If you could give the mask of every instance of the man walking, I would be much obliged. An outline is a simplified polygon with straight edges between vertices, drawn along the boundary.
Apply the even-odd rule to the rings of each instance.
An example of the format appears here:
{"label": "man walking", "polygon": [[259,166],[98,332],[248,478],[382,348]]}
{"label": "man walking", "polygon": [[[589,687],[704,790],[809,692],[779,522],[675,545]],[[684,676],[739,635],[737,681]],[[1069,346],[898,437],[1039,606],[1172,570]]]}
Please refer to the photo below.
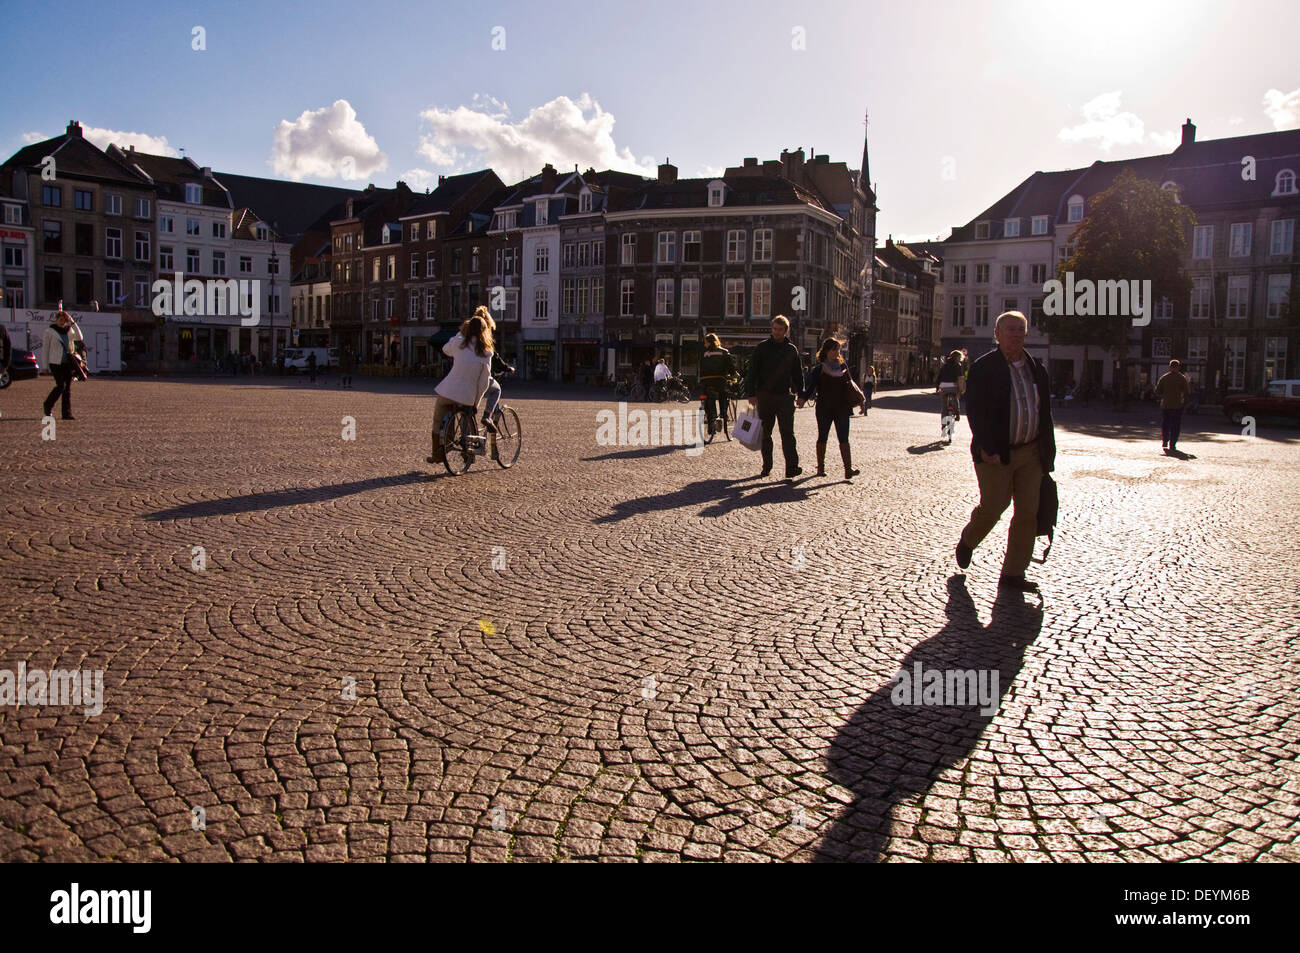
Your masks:
{"label": "man walking", "polygon": [[1169,371],[1160,377],[1156,384],[1155,391],[1160,400],[1162,416],[1162,448],[1167,455],[1177,452],[1176,444],[1181,432],[1181,418],[1190,396],[1190,386],[1187,378],[1181,371],[1181,363],[1175,359],[1169,362]]}
{"label": "man walking", "polygon": [[998,347],[976,360],[970,368],[967,387],[968,421],[973,434],[972,453],[981,497],[956,546],[956,561],[963,570],[969,566],[973,551],[989,533],[1011,501],[1015,501],[999,586],[1025,592],[1038,591],[1038,585],[1024,577],[1032,556],[1042,475],[1054,469],[1055,447],[1048,376],[1043,366],[1023,349],[1029,323],[1020,311],[1007,311],[997,317],[994,334]]}
{"label": "man walking", "polygon": [[773,445],[772,430],[774,423],[779,426],[785,463],[785,479],[792,479],[803,472],[799,465],[793,425],[795,396],[803,387],[803,370],[797,347],[788,340],[789,320],[779,314],[771,322],[771,337],[757,345],[748,364],[745,382],[745,393],[751,408],[756,406],[763,428],[761,451],[763,468],[760,477],[769,476],[773,465]]}

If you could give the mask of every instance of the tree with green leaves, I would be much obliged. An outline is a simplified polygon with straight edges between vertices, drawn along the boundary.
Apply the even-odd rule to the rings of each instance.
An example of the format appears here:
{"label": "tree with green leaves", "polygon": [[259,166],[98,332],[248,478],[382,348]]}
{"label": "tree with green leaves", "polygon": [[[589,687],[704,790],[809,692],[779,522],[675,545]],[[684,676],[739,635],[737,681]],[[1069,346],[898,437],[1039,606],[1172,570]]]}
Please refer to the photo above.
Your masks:
{"label": "tree with green leaves", "polygon": [[[1182,268],[1187,235],[1196,221],[1194,213],[1177,201],[1175,193],[1137,176],[1128,167],[1119,174],[1111,186],[1090,199],[1088,212],[1073,236],[1074,253],[1058,267],[1058,279],[1063,282],[1070,271],[1076,284],[1087,279],[1099,287],[1102,282],[1150,280],[1151,300],[1142,303],[1149,315],[1158,299],[1186,300],[1191,285]],[[1041,325],[1053,344],[1084,346],[1083,378],[1087,375],[1088,348],[1098,347],[1115,357],[1122,358],[1133,327],[1131,315],[1044,314]],[[1123,381],[1117,382],[1117,393],[1122,389]]]}

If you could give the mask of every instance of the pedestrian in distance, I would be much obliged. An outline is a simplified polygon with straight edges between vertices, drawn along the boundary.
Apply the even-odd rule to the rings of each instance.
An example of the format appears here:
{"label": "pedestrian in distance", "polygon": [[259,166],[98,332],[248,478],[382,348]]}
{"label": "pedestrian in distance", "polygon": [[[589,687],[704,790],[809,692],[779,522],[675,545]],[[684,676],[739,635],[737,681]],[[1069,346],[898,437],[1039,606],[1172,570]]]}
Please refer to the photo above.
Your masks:
{"label": "pedestrian in distance", "polygon": [[1023,350],[1029,322],[1020,311],[1007,311],[998,316],[994,333],[998,347],[972,362],[968,387],[968,422],[973,433],[971,448],[981,498],[959,538],[955,559],[962,570],[970,565],[973,550],[985,539],[1010,503],[1015,505],[998,587],[1027,592],[1037,591],[1039,585],[1025,578],[1036,536],[1039,499],[1043,474],[1054,469],[1055,447],[1048,375],[1042,364]]}
{"label": "pedestrian in distance", "polygon": [[310,376],[310,383],[314,384],[316,382],[317,368],[317,358],[315,352],[311,351],[308,356],[307,363]]}
{"label": "pedestrian in distance", "polygon": [[1169,362],[1169,371],[1160,377],[1155,386],[1155,391],[1160,400],[1162,419],[1162,449],[1168,456],[1177,452],[1176,444],[1181,434],[1181,421],[1183,412],[1189,401],[1191,394],[1190,385],[1186,376],[1182,373],[1180,360],[1174,359]]}
{"label": "pedestrian in distance", "polygon": [[779,426],[785,465],[785,479],[792,479],[802,473],[798,458],[793,423],[796,395],[803,386],[803,370],[798,350],[788,338],[790,324],[786,316],[778,315],[771,321],[771,336],[756,346],[746,369],[745,394],[750,407],[756,409],[763,427],[763,436],[761,446],[762,466],[761,477],[767,477],[772,471],[774,446],[772,431],[774,425]]}
{"label": "pedestrian in distance", "polygon": [[874,365],[870,365],[865,376],[861,382],[861,386],[864,396],[861,412],[861,416],[867,416],[872,403],[872,399],[877,380],[876,371]]}
{"label": "pedestrian in distance", "polygon": [[849,437],[849,420],[853,407],[863,402],[864,398],[852,379],[847,366],[840,356],[841,348],[840,341],[828,337],[821,345],[813,365],[808,373],[806,385],[796,405],[802,409],[808,399],[815,397],[818,434],[816,445],[817,476],[825,476],[825,458],[830,428],[834,424],[847,480],[861,473],[852,464]]}
{"label": "pedestrian in distance", "polygon": [[71,405],[71,385],[73,376],[74,350],[77,344],[83,340],[82,332],[69,313],[61,309],[57,313],[54,322],[45,330],[43,338],[43,356],[56,383],[44,402],[44,416],[50,416],[56,401],[61,401],[61,415],[63,420],[73,420]]}
{"label": "pedestrian in distance", "polygon": [[341,350],[340,355],[340,366],[341,378],[340,383],[341,387],[350,388],[352,385],[352,378],[355,362],[355,355],[350,346],[345,345]]}

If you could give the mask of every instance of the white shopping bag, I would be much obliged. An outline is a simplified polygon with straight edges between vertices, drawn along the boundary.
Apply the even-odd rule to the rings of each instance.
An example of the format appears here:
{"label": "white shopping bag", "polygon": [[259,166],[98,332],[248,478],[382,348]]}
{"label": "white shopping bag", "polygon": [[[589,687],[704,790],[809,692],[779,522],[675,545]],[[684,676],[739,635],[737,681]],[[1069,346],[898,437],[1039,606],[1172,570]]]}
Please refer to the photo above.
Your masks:
{"label": "white shopping bag", "polygon": [[740,414],[736,421],[732,436],[748,449],[756,451],[760,450],[763,438],[763,427],[759,416],[755,413],[747,411]]}

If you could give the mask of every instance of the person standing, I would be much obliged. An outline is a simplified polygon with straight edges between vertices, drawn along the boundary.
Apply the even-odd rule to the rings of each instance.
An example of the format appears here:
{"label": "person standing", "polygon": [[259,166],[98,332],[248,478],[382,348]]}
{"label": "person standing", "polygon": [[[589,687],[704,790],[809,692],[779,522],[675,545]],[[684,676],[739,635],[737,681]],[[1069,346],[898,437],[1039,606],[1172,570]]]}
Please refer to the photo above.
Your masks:
{"label": "person standing", "polygon": [[340,386],[346,388],[351,386],[351,380],[354,358],[352,350],[349,345],[345,345],[341,348],[340,355]]}
{"label": "person standing", "polygon": [[874,365],[870,365],[862,382],[861,386],[864,396],[861,413],[862,416],[867,416],[872,402],[873,393],[876,385],[877,379],[876,371]]}
{"label": "person standing", "polygon": [[1155,391],[1160,400],[1162,419],[1162,448],[1167,455],[1177,452],[1176,444],[1181,433],[1181,422],[1183,411],[1190,397],[1190,384],[1181,370],[1181,363],[1175,358],[1169,362],[1169,371],[1160,377],[1155,386]]}
{"label": "person standing", "polygon": [[307,361],[310,377],[310,383],[314,384],[316,382],[317,368],[317,358],[314,350],[309,353]]}
{"label": "person standing", "polygon": [[745,392],[749,405],[756,408],[763,427],[761,477],[769,476],[773,465],[773,448],[772,427],[779,425],[785,464],[785,479],[792,479],[802,473],[798,459],[793,423],[795,394],[802,388],[803,372],[798,350],[788,339],[789,321],[784,315],[778,315],[771,321],[771,336],[755,347],[746,371]]}
{"label": "person standing", "polygon": [[56,384],[44,401],[44,416],[50,416],[55,402],[61,400],[61,415],[63,420],[74,420],[71,409],[71,385],[73,373],[73,349],[83,338],[81,331],[69,313],[61,309],[57,313],[54,322],[45,330],[43,338],[43,354]]}
{"label": "person standing", "polygon": [[981,498],[957,541],[956,561],[963,570],[969,566],[973,551],[994,527],[1009,504],[1015,501],[999,586],[1025,592],[1038,591],[1038,585],[1024,577],[1032,556],[1042,475],[1054,469],[1055,447],[1048,376],[1042,364],[1023,350],[1029,322],[1020,311],[1007,311],[998,316],[994,333],[998,347],[972,362],[968,380],[968,421],[973,434],[971,448]]}
{"label": "person standing", "polygon": [[853,408],[861,399],[855,389],[847,367],[840,355],[840,342],[833,338],[827,338],[821,346],[813,366],[808,374],[807,384],[797,402],[801,409],[809,398],[816,396],[816,418],[818,429],[816,448],[817,476],[825,476],[825,457],[830,427],[834,424],[847,480],[861,473],[852,464],[849,440],[849,419]]}

